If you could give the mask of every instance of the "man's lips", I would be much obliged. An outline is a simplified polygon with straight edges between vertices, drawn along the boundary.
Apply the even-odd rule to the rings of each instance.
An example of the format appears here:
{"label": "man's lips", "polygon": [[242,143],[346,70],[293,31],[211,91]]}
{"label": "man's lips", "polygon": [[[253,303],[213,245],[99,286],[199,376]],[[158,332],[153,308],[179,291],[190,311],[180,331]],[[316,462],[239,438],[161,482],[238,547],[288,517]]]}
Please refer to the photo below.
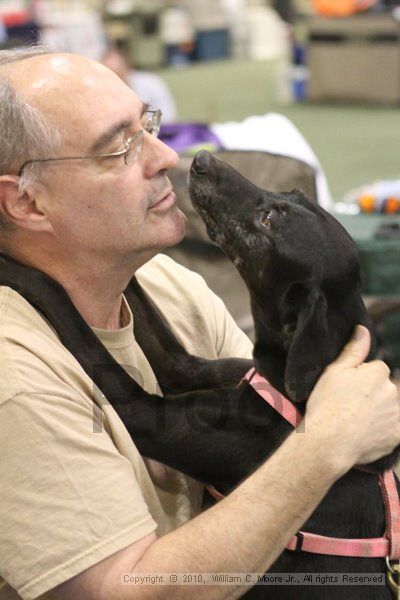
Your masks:
{"label": "man's lips", "polygon": [[149,209],[151,210],[159,208],[168,208],[176,203],[176,196],[172,189],[172,188],[163,193],[162,197],[155,202],[150,205]]}

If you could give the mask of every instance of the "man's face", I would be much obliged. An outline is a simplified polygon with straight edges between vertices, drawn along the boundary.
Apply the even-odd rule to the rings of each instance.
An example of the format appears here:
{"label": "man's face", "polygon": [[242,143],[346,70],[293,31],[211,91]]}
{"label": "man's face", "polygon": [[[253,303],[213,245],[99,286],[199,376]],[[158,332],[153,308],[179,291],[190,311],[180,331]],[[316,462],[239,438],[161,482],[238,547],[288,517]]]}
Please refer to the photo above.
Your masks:
{"label": "man's face", "polygon": [[[166,173],[178,163],[177,154],[148,133],[144,133],[141,153],[133,164],[125,165],[124,157],[53,162],[44,164],[35,192],[39,208],[47,214],[56,245],[62,251],[83,252],[97,258],[104,256],[112,260],[145,261],[160,250],[181,240],[185,232],[186,219],[176,206],[176,200]],[[13,83],[28,102],[40,109],[48,120],[61,132],[62,143],[57,156],[74,156],[115,152],[122,149],[124,141],[142,127],[143,104],[131,90],[113,73],[101,65],[78,56],[57,54],[41,56],[22,61],[13,71]],[[113,127],[117,132],[93,152],[93,145]]]}

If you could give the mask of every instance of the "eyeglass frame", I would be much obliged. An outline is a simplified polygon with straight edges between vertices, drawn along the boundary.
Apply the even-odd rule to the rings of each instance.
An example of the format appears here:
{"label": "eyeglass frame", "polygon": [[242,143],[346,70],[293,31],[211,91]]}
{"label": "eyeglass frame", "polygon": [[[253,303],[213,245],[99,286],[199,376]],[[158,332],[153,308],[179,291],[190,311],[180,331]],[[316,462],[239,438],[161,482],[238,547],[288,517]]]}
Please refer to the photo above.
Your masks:
{"label": "eyeglass frame", "polygon": [[111,153],[106,153],[94,155],[69,156],[63,157],[51,157],[36,159],[31,159],[24,162],[18,172],[18,177],[21,177],[24,169],[28,164],[43,162],[49,162],[67,160],[71,160],[94,159],[119,157],[124,156],[125,164],[128,165],[127,157],[132,149],[134,142],[138,145],[143,136],[144,132],[150,133],[153,137],[157,138],[159,134],[161,124],[162,112],[160,109],[151,109],[147,108],[144,112],[144,114],[150,113],[154,115],[151,130],[147,130],[147,125],[143,128],[142,128],[124,141],[124,147],[122,150]]}

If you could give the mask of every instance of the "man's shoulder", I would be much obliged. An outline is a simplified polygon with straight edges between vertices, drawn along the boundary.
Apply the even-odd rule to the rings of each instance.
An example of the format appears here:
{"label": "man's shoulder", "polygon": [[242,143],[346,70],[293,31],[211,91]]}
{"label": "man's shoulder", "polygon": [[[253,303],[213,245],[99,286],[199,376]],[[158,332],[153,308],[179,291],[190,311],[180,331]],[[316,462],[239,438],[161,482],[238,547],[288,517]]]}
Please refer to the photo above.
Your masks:
{"label": "man's shoulder", "polygon": [[191,282],[196,282],[197,285],[201,285],[207,287],[202,277],[197,273],[183,266],[165,254],[159,253],[144,265],[137,271],[137,275],[142,279],[153,279],[154,276],[161,277],[171,282],[171,286],[175,285],[183,280],[188,283],[189,287]]}
{"label": "man's shoulder", "polygon": [[183,266],[164,254],[159,254],[138,270],[136,274],[140,283],[153,298],[161,308],[171,300],[191,307],[191,312],[208,312],[209,306],[215,296],[206,283],[202,276],[195,272]]}
{"label": "man's shoulder", "polygon": [[5,286],[0,286],[0,343],[10,345],[14,343],[19,343],[22,339],[25,346],[35,346],[39,340],[44,338],[48,341],[49,339],[58,340],[58,337],[44,316],[37,310],[20,294],[12,288]]}
{"label": "man's shoulder", "polygon": [[2,382],[0,390],[0,403],[20,394],[44,393],[50,390],[53,394],[62,380],[69,383],[84,379],[80,369],[76,362],[67,350],[61,343],[56,333],[42,314],[35,309],[24,297],[11,288],[4,286],[0,286],[0,375]]}

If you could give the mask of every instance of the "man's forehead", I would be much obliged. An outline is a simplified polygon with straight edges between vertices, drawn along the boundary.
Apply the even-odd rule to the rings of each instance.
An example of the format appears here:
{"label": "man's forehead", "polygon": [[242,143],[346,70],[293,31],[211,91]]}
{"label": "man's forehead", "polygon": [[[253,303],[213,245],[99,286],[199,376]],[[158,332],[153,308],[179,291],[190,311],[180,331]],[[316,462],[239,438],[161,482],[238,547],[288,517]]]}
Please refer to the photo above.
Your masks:
{"label": "man's forehead", "polygon": [[129,114],[120,114],[126,111],[132,109],[137,102],[138,110],[141,104],[135,95],[118,76],[102,65],[81,56],[70,54],[55,53],[36,56],[0,67],[0,72],[7,76],[12,84],[26,101],[39,109],[51,120],[60,126],[66,119],[72,127],[85,123],[85,127],[89,127],[88,116],[93,123],[95,114],[103,113],[103,119],[107,118],[107,112],[112,120],[115,114],[119,112],[121,117],[128,118]]}
{"label": "man's forehead", "polygon": [[0,71],[12,80],[15,86],[21,90],[31,88],[42,89],[55,84],[60,85],[64,80],[69,82],[83,78],[83,82],[90,82],[91,78],[105,75],[105,68],[100,64],[83,57],[76,55],[64,53],[48,53],[29,57],[22,60],[14,61],[1,66]]}

